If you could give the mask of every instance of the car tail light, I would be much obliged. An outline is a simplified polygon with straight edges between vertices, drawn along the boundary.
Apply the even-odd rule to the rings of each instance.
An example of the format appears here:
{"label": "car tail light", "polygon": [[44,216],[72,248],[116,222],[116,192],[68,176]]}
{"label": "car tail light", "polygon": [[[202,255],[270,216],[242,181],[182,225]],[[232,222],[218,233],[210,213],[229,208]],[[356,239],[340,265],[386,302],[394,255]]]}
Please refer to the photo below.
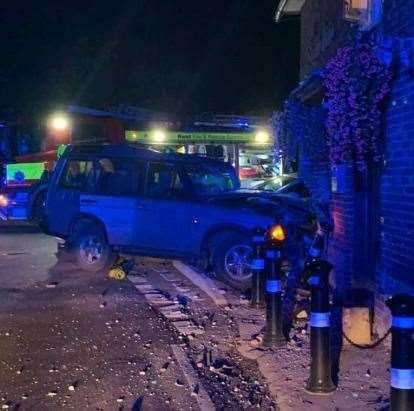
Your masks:
{"label": "car tail light", "polygon": [[0,207],[7,207],[7,206],[9,202],[9,201],[6,195],[0,194]]}

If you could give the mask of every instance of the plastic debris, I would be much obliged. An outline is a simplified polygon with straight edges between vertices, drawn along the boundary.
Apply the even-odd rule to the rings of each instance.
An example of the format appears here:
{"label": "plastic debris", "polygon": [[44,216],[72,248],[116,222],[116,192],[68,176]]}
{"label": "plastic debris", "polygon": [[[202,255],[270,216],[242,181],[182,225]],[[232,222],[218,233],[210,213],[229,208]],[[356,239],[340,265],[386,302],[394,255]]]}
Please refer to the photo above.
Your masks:
{"label": "plastic debris", "polygon": [[112,267],[108,274],[109,278],[117,280],[124,280],[126,276],[126,274],[121,267],[114,267],[113,269]]}

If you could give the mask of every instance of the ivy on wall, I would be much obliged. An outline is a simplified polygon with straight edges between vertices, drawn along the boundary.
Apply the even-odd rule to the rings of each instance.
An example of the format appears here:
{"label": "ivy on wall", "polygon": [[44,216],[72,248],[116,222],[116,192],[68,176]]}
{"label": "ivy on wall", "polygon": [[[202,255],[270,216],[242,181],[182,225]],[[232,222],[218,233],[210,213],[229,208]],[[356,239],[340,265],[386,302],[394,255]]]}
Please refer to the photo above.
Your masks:
{"label": "ivy on wall", "polygon": [[274,113],[272,120],[272,125],[277,142],[276,149],[286,160],[295,160],[299,148],[302,153],[311,158],[319,160],[328,160],[328,150],[326,142],[326,133],[324,128],[324,124],[326,116],[326,110],[320,106],[309,106],[302,103],[294,97],[290,97],[286,102],[284,111]]}

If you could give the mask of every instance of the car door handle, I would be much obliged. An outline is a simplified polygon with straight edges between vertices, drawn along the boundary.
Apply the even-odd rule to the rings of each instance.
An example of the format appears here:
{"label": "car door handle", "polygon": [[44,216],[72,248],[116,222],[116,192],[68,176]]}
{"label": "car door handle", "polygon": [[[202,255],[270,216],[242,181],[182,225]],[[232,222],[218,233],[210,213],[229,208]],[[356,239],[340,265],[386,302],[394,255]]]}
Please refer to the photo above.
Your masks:
{"label": "car door handle", "polygon": [[79,203],[83,204],[96,205],[97,203],[97,201],[96,200],[88,199],[84,199]]}

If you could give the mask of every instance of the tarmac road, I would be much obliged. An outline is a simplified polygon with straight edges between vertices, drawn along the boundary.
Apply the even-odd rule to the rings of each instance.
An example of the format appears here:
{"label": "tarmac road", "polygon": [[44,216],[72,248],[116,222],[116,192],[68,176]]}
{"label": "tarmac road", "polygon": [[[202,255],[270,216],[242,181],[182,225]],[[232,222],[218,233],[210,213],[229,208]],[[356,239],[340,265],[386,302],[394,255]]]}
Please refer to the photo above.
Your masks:
{"label": "tarmac road", "polygon": [[177,334],[140,296],[129,281],[119,282],[107,278],[104,273],[92,274],[79,271],[65,252],[57,252],[57,241],[38,232],[31,226],[6,224],[0,226],[0,408],[14,410],[59,410],[63,409],[84,410],[184,410],[199,409],[196,399],[172,353],[171,344],[182,344]]}

